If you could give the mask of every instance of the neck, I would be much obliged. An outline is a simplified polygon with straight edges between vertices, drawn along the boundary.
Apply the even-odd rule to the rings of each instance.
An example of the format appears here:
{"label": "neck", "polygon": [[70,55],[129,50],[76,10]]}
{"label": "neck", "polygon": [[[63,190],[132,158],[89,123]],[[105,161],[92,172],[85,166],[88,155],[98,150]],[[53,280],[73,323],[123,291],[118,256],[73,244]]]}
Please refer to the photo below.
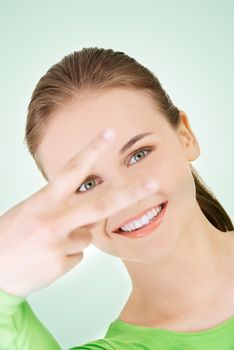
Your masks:
{"label": "neck", "polygon": [[193,314],[198,314],[204,307],[208,308],[211,304],[215,309],[215,304],[220,296],[221,290],[230,289],[228,282],[233,276],[233,256],[234,232],[223,232],[215,228],[206,218],[198,205],[195,209],[193,218],[185,232],[181,233],[172,251],[165,257],[151,264],[126,260],[122,260],[128,272],[133,286],[131,294],[119,318],[129,322],[138,318],[145,323],[148,322],[153,323],[176,318]]}

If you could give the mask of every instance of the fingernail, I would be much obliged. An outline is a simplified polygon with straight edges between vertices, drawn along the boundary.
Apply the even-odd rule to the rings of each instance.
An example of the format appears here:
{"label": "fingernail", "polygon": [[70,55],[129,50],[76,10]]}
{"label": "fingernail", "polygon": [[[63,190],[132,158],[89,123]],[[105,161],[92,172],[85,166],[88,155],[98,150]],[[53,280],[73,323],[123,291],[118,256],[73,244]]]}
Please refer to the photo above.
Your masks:
{"label": "fingernail", "polygon": [[153,190],[158,189],[158,182],[152,179],[148,179],[144,181],[144,185],[147,189],[151,190],[151,189]]}
{"label": "fingernail", "polygon": [[108,128],[109,129],[105,129],[101,134],[101,136],[104,140],[108,140],[112,138],[113,138],[113,137],[115,133],[114,129]]}

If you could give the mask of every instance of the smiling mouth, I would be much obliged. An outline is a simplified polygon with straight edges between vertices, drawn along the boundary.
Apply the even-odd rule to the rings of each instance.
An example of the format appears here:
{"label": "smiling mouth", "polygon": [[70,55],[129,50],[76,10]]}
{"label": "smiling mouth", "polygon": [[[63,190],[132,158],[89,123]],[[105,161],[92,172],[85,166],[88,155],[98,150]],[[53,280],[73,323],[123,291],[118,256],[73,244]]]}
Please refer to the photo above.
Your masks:
{"label": "smiling mouth", "polygon": [[[163,203],[154,206],[150,208],[145,210],[140,214],[138,215],[134,218],[131,219],[133,220],[128,220],[128,221],[122,224],[113,230],[112,232],[115,233],[126,232],[120,228],[126,225],[135,220],[138,220],[147,213],[152,210],[152,209],[161,207],[161,211],[163,209],[167,202],[163,202]],[[150,219],[150,221],[148,222],[154,221],[156,219],[157,215]],[[136,230],[133,231],[136,231],[142,229],[143,226],[134,229]]]}

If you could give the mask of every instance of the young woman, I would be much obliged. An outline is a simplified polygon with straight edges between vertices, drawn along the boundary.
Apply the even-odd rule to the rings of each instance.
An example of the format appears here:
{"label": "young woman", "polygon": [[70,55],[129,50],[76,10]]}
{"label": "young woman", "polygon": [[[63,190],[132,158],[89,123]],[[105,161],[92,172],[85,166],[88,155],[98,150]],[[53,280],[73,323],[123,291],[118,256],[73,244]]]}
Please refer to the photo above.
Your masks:
{"label": "young woman", "polygon": [[[37,84],[29,104],[25,138],[29,150],[48,185],[11,209],[0,218],[0,348],[10,350],[57,350],[61,348],[54,338],[37,318],[26,299],[29,294],[48,285],[79,263],[83,256],[82,250],[91,243],[103,251],[120,258],[128,271],[133,286],[131,294],[118,318],[111,323],[103,339],[98,339],[72,349],[126,350],[131,349],[195,349],[230,350],[234,348],[234,228],[229,216],[210,190],[204,184],[191,163],[200,156],[199,144],[190,126],[186,113],[174,106],[154,74],[124,53],[96,48],[86,48],[66,56],[50,68]],[[114,130],[114,137],[107,142],[98,136],[107,126]],[[152,178],[155,187],[148,189],[142,185],[147,178]]]}

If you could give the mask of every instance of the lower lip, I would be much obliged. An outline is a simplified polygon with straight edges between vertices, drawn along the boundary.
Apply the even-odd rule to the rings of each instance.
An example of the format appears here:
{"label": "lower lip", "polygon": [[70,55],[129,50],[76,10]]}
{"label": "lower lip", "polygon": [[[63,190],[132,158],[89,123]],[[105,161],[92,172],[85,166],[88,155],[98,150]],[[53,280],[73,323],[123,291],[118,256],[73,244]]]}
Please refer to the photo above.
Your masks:
{"label": "lower lip", "polygon": [[168,202],[166,202],[163,208],[159,214],[155,217],[153,221],[152,221],[148,224],[140,229],[130,232],[125,232],[117,233],[117,234],[131,238],[135,238],[144,237],[150,233],[157,228],[160,224],[164,216],[167,209],[167,206]]}

